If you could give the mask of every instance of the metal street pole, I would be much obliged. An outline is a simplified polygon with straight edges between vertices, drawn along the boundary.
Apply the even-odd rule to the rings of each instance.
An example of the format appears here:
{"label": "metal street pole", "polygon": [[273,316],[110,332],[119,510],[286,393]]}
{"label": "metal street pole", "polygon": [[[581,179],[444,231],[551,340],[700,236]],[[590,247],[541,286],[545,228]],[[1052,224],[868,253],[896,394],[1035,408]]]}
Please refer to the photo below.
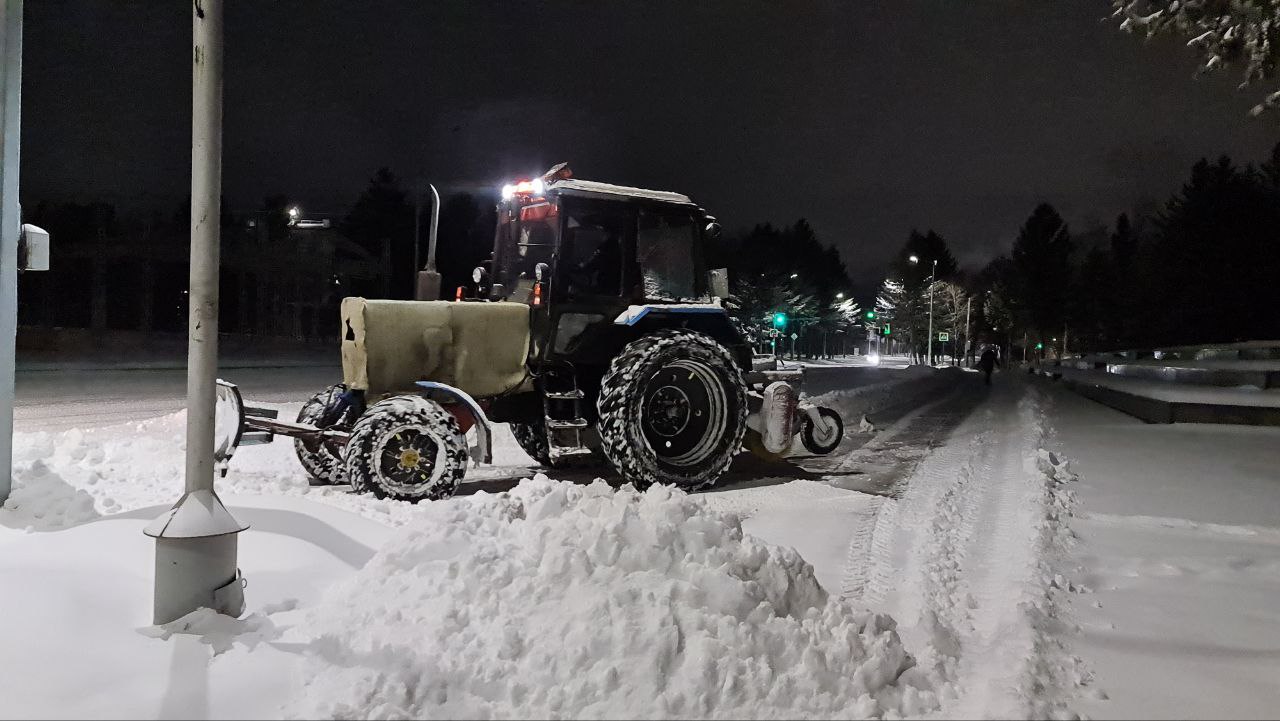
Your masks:
{"label": "metal street pole", "polygon": [[936,268],[937,260],[935,259],[932,264],[932,271],[930,276],[929,299],[928,346],[928,363],[931,367],[934,363],[933,356],[933,308],[934,286],[936,279]]}
{"label": "metal street pole", "polygon": [[12,446],[17,316],[17,277],[18,245],[21,223],[18,195],[19,178],[20,120],[23,0],[5,0],[0,6],[0,51],[3,55],[2,103],[0,107],[3,141],[0,151],[1,172],[0,179],[0,504],[4,503],[10,494],[12,479]]}
{"label": "metal street pole", "polygon": [[237,536],[244,528],[228,512],[214,491],[220,213],[223,43],[223,0],[194,0],[193,9],[191,234],[190,259],[188,373],[185,492],[174,507],[147,526],[144,532],[156,539],[154,603],[154,624],[165,624],[204,606],[235,617],[243,612],[244,602],[237,564]]}
{"label": "metal street pole", "polygon": [[966,321],[965,326],[966,330],[965,337],[965,343],[962,364],[968,366],[970,363],[969,359],[971,350],[971,327],[970,322],[971,300],[971,296],[967,298],[966,309]]}

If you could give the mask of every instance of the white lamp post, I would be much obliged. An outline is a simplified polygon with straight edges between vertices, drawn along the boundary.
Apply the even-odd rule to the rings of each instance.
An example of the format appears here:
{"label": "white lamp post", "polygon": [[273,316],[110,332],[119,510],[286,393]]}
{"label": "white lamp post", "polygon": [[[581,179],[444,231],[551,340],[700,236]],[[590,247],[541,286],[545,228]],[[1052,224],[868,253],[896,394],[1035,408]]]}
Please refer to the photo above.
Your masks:
{"label": "white lamp post", "polygon": [[[931,273],[929,277],[929,305],[928,328],[928,346],[927,361],[929,365],[933,366],[933,355],[932,351],[933,339],[933,298],[934,294],[933,289],[936,273],[937,260],[933,259]],[[913,264],[919,264],[919,257],[913,254],[907,259]]]}

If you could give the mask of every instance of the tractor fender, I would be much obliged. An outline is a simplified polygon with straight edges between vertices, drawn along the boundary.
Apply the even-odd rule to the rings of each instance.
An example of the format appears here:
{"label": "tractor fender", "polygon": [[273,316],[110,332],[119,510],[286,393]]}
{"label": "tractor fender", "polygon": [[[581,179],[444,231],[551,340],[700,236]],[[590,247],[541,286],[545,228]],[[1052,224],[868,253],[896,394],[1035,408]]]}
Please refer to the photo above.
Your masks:
{"label": "tractor fender", "polygon": [[428,397],[437,394],[457,402],[461,412],[470,414],[470,419],[476,431],[476,443],[468,449],[474,464],[492,463],[492,433],[490,424],[483,410],[474,398],[463,390],[447,384],[431,381],[417,381],[416,385],[423,389]]}
{"label": "tractor fender", "polygon": [[717,303],[687,303],[683,304],[657,304],[631,305],[614,319],[613,323],[615,327],[628,329],[640,335],[667,328],[682,328],[709,336],[729,349],[739,367],[746,372],[752,369],[751,348],[731,320],[727,309]]}

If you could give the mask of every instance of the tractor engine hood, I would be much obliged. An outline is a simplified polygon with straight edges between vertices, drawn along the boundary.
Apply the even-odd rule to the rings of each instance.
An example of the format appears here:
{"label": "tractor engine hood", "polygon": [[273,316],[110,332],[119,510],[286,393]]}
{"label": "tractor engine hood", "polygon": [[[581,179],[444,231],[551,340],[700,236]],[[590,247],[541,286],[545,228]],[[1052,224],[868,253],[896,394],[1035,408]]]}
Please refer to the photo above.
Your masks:
{"label": "tractor engine hood", "polygon": [[349,388],[364,390],[371,398],[386,394],[416,392],[415,383],[423,380],[449,384],[479,399],[524,389],[532,383],[525,368],[530,339],[528,306],[517,303],[465,303],[442,301],[413,301],[371,300],[359,297],[347,297],[341,303],[342,338],[341,351],[344,381]]}

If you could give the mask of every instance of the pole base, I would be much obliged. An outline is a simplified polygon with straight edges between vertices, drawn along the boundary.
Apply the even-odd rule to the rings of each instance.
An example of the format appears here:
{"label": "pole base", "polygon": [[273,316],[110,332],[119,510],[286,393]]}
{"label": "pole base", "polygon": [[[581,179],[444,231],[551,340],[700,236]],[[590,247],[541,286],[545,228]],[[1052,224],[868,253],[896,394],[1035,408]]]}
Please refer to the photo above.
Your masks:
{"label": "pole base", "polygon": [[237,617],[244,612],[243,582],[237,564],[239,533],[248,528],[233,519],[213,490],[199,490],[184,495],[175,506],[146,527],[143,533],[156,539],[153,623],[157,625],[168,623],[202,607],[210,608],[219,613]]}

